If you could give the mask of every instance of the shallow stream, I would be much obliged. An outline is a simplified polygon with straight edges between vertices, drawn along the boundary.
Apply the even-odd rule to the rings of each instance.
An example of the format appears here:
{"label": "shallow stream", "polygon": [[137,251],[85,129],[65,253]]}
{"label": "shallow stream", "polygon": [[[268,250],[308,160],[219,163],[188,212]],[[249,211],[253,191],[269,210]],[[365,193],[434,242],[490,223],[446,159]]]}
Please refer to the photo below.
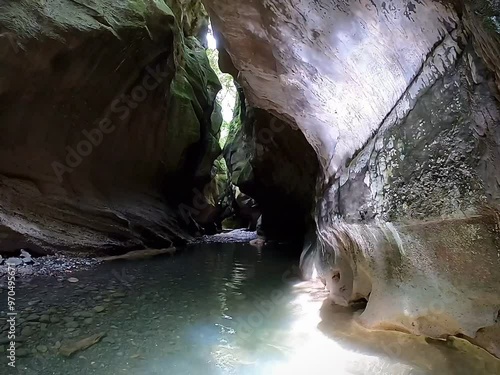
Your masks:
{"label": "shallow stream", "polygon": [[[16,373],[45,375],[130,374],[208,375],[213,374],[383,374],[392,375],[415,374],[500,374],[499,362],[483,351],[461,340],[452,343],[434,342],[396,332],[368,332],[353,322],[354,310],[333,307],[325,300],[326,294],[319,286],[302,282],[297,278],[296,257],[272,247],[257,248],[240,243],[194,245],[177,256],[157,258],[145,261],[128,261],[103,263],[90,270],[74,272],[67,276],[77,278],[78,282],[35,277],[30,280],[19,280],[17,285],[18,337],[16,368],[7,367],[6,320],[6,289],[1,290],[1,314],[0,374]],[[59,353],[76,341],[97,334],[105,335],[99,342],[67,358]]]}

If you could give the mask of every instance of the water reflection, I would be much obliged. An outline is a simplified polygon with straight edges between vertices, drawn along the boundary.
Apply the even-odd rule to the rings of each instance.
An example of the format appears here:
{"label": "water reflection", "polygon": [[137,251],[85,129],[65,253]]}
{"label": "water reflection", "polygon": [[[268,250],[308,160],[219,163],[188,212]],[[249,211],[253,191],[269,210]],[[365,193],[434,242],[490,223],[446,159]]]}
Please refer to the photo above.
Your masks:
{"label": "water reflection", "polygon": [[[240,244],[203,244],[177,257],[141,262],[102,265],[97,269],[76,274],[80,281],[77,285],[48,280],[19,289],[20,303],[26,306],[32,299],[43,299],[29,313],[44,314],[51,309],[50,318],[59,318],[31,336],[23,346],[34,352],[20,360],[21,372],[29,374],[73,374],[78,375],[141,374],[195,375],[252,374],[312,374],[397,375],[416,374],[461,375],[500,374],[499,362],[483,351],[458,339],[450,344],[429,342],[424,339],[393,332],[368,332],[355,323],[356,310],[334,307],[325,301],[326,295],[321,286],[301,282],[294,276],[296,259],[267,246],[260,254],[256,248]],[[57,353],[56,343],[92,335],[98,332],[107,332],[106,340],[67,360]],[[133,276],[132,287],[126,287],[113,273]],[[103,313],[91,313],[96,304],[106,308]],[[37,352],[36,347],[42,344],[48,347],[47,352]],[[64,319],[74,316],[72,327]]]}
{"label": "water reflection", "polygon": [[[230,344],[225,343],[211,353],[221,369],[238,374],[279,374],[333,373],[343,375],[426,375],[437,374],[441,375],[500,374],[500,362],[488,353],[459,338],[450,338],[448,342],[417,337],[399,332],[377,331],[369,331],[360,326],[356,320],[361,310],[333,305],[327,299],[327,293],[321,285],[308,282],[296,282],[289,292],[291,297],[281,310],[279,322],[273,321],[272,316],[268,317],[272,324],[264,323],[242,341],[235,340]],[[241,330],[246,328],[238,327],[234,334]],[[247,311],[253,311],[251,305]]]}

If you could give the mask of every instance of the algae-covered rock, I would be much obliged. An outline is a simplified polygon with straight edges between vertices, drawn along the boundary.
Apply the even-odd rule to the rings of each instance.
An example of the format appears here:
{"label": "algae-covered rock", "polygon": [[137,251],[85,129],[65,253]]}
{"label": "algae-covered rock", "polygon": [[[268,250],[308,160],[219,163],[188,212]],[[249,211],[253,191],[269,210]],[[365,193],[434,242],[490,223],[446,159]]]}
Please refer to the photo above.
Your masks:
{"label": "algae-covered rock", "polygon": [[200,1],[106,0],[71,1],[63,0],[38,2],[26,0],[0,3],[0,122],[2,129],[0,148],[0,245],[5,250],[23,247],[41,249],[42,253],[54,249],[94,251],[122,247],[162,247],[176,240],[189,238],[183,221],[178,220],[178,202],[184,199],[183,193],[210,179],[210,166],[220,151],[214,144],[219,126],[214,103],[220,84],[210,67],[200,39],[209,21]]}

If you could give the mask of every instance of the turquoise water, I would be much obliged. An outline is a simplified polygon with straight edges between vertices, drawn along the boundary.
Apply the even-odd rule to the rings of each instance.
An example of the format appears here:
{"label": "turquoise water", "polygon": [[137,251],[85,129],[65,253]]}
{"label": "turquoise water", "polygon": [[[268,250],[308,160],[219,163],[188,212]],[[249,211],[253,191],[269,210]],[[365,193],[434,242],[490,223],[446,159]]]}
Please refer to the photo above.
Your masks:
{"label": "turquoise water", "polygon": [[[260,249],[244,244],[197,244],[177,256],[144,261],[107,263],[90,270],[72,273],[79,281],[75,283],[37,278],[18,286],[18,297],[21,340],[15,369],[6,367],[5,352],[0,360],[1,373],[46,374],[268,374],[439,374],[483,374],[498,373],[498,362],[473,350],[428,343],[423,339],[397,333],[364,331],[352,321],[356,311],[336,308],[325,302],[326,293],[316,285],[301,282],[297,277],[296,256],[289,252],[268,247]],[[59,354],[60,348],[78,340],[99,333],[106,334],[100,342],[67,358]]]}

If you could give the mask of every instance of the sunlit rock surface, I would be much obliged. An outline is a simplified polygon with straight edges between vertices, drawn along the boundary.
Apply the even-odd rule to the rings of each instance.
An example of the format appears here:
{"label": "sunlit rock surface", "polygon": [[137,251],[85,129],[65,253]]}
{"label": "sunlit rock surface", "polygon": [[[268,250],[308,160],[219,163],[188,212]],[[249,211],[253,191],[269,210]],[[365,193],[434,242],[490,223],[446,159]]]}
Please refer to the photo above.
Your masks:
{"label": "sunlit rock surface", "polygon": [[25,0],[0,4],[0,161],[0,246],[2,251],[27,247],[45,252],[54,249],[93,251],[124,247],[165,246],[179,238],[187,238],[186,223],[177,213],[178,202],[191,202],[194,187],[202,186],[210,180],[213,161],[221,152],[217,139],[222,116],[214,110],[214,100],[220,85],[208,62],[204,49],[196,37],[208,26],[208,19],[200,1],[100,0],[77,2],[68,0],[36,2]]}
{"label": "sunlit rock surface", "polygon": [[356,149],[362,146],[405,92],[408,85],[419,71],[426,56],[436,43],[457,27],[457,17],[453,11],[436,2],[419,3],[402,1],[390,2],[359,1],[355,2],[297,0],[290,2],[276,0],[262,2],[257,0],[238,3],[237,10],[233,1],[206,0],[205,4],[215,26],[223,36],[223,42],[235,66],[239,71],[239,79],[253,105],[294,120],[317,152],[323,168],[333,174]]}
{"label": "sunlit rock surface", "polygon": [[[390,329],[442,338],[452,334],[465,336],[498,356],[500,352],[497,321],[500,308],[500,225],[499,214],[500,148],[498,92],[498,14],[494,2],[482,1],[475,5],[429,1],[312,1],[298,0],[240,1],[204,0],[206,6],[221,37],[221,46],[230,58],[251,105],[264,109],[300,128],[318,155],[323,177],[317,186],[316,235],[308,239],[301,259],[305,276],[319,275],[326,283],[334,302],[345,305],[362,298],[368,299],[367,308],[359,319],[367,328]],[[226,59],[220,64],[231,68]]]}

